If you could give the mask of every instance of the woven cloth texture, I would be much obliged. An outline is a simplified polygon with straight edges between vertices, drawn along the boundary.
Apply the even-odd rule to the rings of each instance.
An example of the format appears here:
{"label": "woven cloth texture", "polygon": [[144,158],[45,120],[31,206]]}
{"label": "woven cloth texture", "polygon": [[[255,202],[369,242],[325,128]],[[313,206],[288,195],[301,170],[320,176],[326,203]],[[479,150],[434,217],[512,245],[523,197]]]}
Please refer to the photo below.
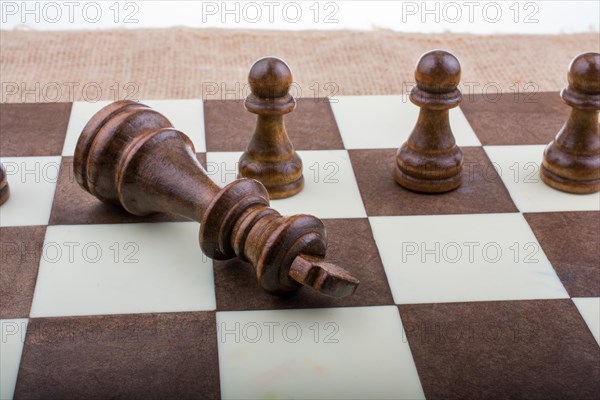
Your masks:
{"label": "woven cloth texture", "polygon": [[363,32],[351,31],[267,31],[172,28],[161,29],[45,32],[17,30],[0,32],[0,68],[2,84],[2,102],[26,102],[88,100],[113,100],[119,98],[154,99],[187,98],[239,98],[247,93],[247,72],[253,61],[265,55],[275,55],[287,61],[294,73],[294,95],[301,97],[332,95],[367,95],[404,93],[413,86],[415,64],[421,54],[429,50],[439,48],[453,52],[462,63],[462,92],[476,93],[549,91],[560,90],[566,83],[566,71],[571,59],[580,52],[600,50],[600,39],[598,33],[532,36],[526,35],[411,34],[380,30]]}

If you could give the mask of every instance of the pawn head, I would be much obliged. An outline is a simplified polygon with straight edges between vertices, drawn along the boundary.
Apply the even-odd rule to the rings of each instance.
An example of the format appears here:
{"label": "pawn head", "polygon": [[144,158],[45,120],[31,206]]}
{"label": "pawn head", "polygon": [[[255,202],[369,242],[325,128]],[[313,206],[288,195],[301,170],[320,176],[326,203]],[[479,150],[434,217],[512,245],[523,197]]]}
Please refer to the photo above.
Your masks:
{"label": "pawn head", "polygon": [[587,53],[583,53],[575,57],[569,65],[568,78],[569,86],[575,91],[587,94],[600,94],[600,53],[589,52]]}
{"label": "pawn head", "polygon": [[277,98],[282,97],[288,94],[292,81],[292,73],[288,65],[281,59],[274,57],[265,57],[256,61],[250,69],[248,79],[252,93],[256,96],[262,98]]}
{"label": "pawn head", "polygon": [[433,50],[422,55],[417,63],[415,71],[415,79],[418,87],[426,92],[435,93],[444,93],[452,91],[456,89],[460,81],[461,73],[461,68],[458,59],[452,54],[443,50]]}

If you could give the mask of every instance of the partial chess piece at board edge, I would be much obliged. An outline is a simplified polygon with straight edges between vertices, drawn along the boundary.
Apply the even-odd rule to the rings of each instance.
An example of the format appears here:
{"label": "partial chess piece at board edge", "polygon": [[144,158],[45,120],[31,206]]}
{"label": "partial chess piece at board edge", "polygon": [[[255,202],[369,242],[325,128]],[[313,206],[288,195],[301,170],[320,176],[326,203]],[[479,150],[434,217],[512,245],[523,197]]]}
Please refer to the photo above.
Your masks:
{"label": "partial chess piece at board edge", "polygon": [[425,193],[444,193],[458,188],[462,183],[462,175],[463,157],[460,148],[456,145],[449,120],[449,110],[459,105],[463,97],[458,87],[461,75],[460,63],[454,55],[444,50],[432,50],[422,55],[416,64],[415,73],[416,86],[411,91],[409,98],[416,105],[420,107],[419,116],[414,128],[408,139],[398,150],[396,154],[393,176],[397,183],[403,187],[413,191]]}
{"label": "partial chess piece at board edge", "polygon": [[3,165],[0,164],[0,205],[4,204],[8,199],[10,195],[10,190],[9,185],[7,179],[6,171]]}
{"label": "partial chess piece at board edge", "polygon": [[263,185],[252,179],[238,179],[221,189],[210,179],[197,159],[192,141],[184,134],[174,129],[166,117],[142,104],[131,101],[119,101],[106,106],[94,115],[85,127],[77,143],[74,160],[74,176],[81,187],[102,201],[118,205],[134,215],[145,215],[157,212],[169,212],[200,222],[200,246],[205,254],[214,259],[223,260],[237,257],[253,265],[259,284],[271,294],[283,294],[295,291],[304,284],[328,296],[341,297],[352,295],[360,282],[342,268],[324,261],[327,245],[327,234],[322,221],[311,215],[282,216],[269,206],[269,196]]}
{"label": "partial chess piece at board edge", "polygon": [[239,176],[258,180],[265,186],[271,199],[278,199],[290,197],[301,191],[304,186],[304,180],[302,168],[302,162],[288,136],[285,126],[284,115],[295,110],[297,101],[288,93],[293,81],[291,69],[283,60],[275,57],[265,57],[256,61],[250,69],[248,78],[251,94],[245,99],[245,107],[247,111],[257,114],[255,131],[246,151],[242,155],[239,161]]}
{"label": "partial chess piece at board edge", "polygon": [[600,128],[598,122],[598,117],[600,109],[600,53],[589,52],[580,54],[573,59],[568,68],[568,86],[561,91],[561,98],[571,109],[568,119],[556,136],[545,149],[540,174],[542,181],[551,187],[562,191],[577,194],[588,194],[600,191]]}

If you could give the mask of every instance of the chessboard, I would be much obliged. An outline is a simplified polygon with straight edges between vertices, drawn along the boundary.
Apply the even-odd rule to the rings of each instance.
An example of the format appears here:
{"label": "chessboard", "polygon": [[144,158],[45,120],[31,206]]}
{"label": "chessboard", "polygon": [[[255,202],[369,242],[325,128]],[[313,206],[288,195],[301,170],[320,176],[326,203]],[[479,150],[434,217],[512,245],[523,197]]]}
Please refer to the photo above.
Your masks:
{"label": "chessboard", "polygon": [[[458,398],[597,399],[600,387],[600,194],[574,195],[554,190],[542,183],[538,173],[543,151],[566,120],[569,110],[557,93],[539,93],[525,97],[503,92],[500,96],[465,95],[462,104],[450,113],[452,129],[464,156],[463,185],[455,191],[437,195],[416,194],[397,185],[392,176],[396,149],[409,137],[419,110],[403,95],[298,99],[297,110],[286,116],[287,131],[304,164],[305,189],[297,195],[270,204],[284,215],[309,213],[323,219],[328,232],[328,257],[362,281],[354,295],[334,300],[304,288],[289,297],[272,297],[259,287],[251,267],[238,260],[214,261],[203,255],[198,245],[198,224],[163,213],[139,218],[97,200],[78,186],[73,173],[73,152],[84,124],[107,102],[1,104],[1,162],[6,169],[11,196],[1,208],[1,398],[33,399],[178,398],[451,399]],[[213,180],[222,186],[236,179],[238,160],[253,134],[255,116],[245,111],[241,100],[186,99],[142,101],[167,116],[174,126],[192,138],[199,159]]]}

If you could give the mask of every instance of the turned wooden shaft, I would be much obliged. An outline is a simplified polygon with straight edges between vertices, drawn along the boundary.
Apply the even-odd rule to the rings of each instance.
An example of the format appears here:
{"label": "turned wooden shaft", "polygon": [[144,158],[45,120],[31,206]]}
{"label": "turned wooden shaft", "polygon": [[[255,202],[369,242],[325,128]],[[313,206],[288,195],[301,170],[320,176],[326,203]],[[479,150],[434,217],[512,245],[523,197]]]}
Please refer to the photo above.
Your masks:
{"label": "turned wooden shaft", "polygon": [[269,206],[269,196],[264,186],[254,179],[239,179],[221,189],[208,176],[198,161],[191,140],[184,134],[174,129],[169,121],[162,115],[141,104],[128,101],[112,103],[100,111],[88,122],[79,139],[75,153],[74,168],[76,179],[83,188],[103,201],[119,205],[132,214],[141,215],[157,212],[174,213],[200,222],[200,245],[205,254],[214,259],[227,259],[238,257],[252,264],[262,287],[270,293],[279,294],[294,291],[302,285],[309,286],[327,295],[340,297],[352,294],[359,282],[344,270],[323,260],[326,250],[327,235],[323,223],[311,215],[282,216]]}
{"label": "turned wooden shaft", "polygon": [[571,110],[568,120],[556,136],[555,141],[556,145],[567,151],[582,157],[597,155],[600,150],[600,135],[598,129],[598,119],[599,111],[590,110],[580,110],[575,108]]}
{"label": "turned wooden shaft", "polygon": [[288,137],[283,122],[283,115],[258,115],[256,126],[253,137],[248,146],[247,152],[252,153],[253,157],[261,161],[270,161],[274,159],[284,160],[291,157],[295,152],[293,146]]}
{"label": "turned wooden shaft", "polygon": [[425,108],[421,108],[416,125],[410,140],[411,145],[418,148],[428,150],[443,150],[451,147],[455,145],[455,141],[449,123],[449,114],[448,110],[430,110]]}

